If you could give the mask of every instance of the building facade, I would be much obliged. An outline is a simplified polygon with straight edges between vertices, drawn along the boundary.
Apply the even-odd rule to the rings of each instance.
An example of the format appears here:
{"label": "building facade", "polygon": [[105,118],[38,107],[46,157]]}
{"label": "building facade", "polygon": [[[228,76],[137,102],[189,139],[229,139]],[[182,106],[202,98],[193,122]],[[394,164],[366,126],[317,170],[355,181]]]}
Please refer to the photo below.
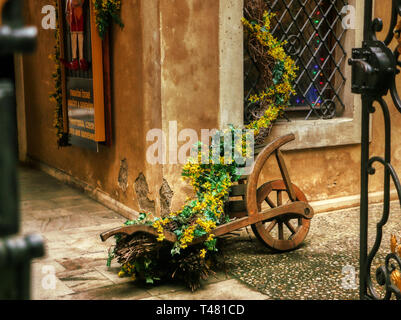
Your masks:
{"label": "building facade", "polygon": [[[74,146],[59,148],[54,127],[54,102],[49,101],[49,94],[54,88],[53,74],[55,65],[49,58],[55,47],[54,30],[42,28],[43,6],[52,5],[49,0],[25,1],[27,23],[39,27],[37,51],[30,55],[16,56],[14,60],[16,82],[20,160],[32,163],[60,179],[79,186],[103,203],[129,217],[143,211],[161,215],[180,208],[193,189],[180,178],[182,165],[166,150],[167,158],[165,163],[149,163],[147,153],[154,141],[149,132],[158,128],[164,132],[168,148],[176,141],[178,148],[189,141],[180,138],[180,133],[187,129],[195,130],[200,138],[202,129],[220,129],[231,123],[238,125],[244,124],[244,35],[241,19],[243,15],[243,0],[141,0],[123,1],[121,11],[124,28],[113,26],[110,33],[111,139],[110,144],[100,144],[97,152]],[[329,118],[279,120],[275,125],[269,139],[288,133],[295,133],[297,139],[287,146],[284,152],[293,182],[301,188],[318,212],[359,205],[360,177],[360,157],[361,105],[359,97],[351,95],[350,68],[347,63],[352,48],[361,46],[363,22],[363,0],[354,0],[347,3],[354,8],[338,14],[340,21],[351,13],[354,22],[340,42],[346,53],[336,67],[346,79],[338,95],[346,108],[337,116]],[[372,115],[372,152],[381,156],[384,149],[384,122],[379,112]],[[401,141],[397,138],[401,130],[401,115],[392,108],[393,133],[393,164],[397,171],[401,170]],[[379,202],[382,198],[382,168],[378,168],[378,172],[370,181],[371,201]],[[273,162],[266,166],[262,179],[266,181],[279,178],[279,170]],[[384,24],[390,20],[390,10],[377,0],[375,9],[378,16],[385,17]],[[337,49],[328,53],[335,57],[339,53]],[[385,99],[392,106],[391,96]],[[334,83],[339,79],[331,78]]]}

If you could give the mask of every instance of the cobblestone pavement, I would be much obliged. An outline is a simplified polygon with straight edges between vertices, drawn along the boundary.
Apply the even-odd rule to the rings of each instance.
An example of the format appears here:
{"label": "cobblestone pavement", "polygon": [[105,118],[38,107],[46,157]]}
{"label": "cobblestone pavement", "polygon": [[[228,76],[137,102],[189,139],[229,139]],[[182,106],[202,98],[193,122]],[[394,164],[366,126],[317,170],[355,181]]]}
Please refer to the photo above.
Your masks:
{"label": "cobblestone pavement", "polygon": [[120,226],[126,219],[89,198],[81,192],[69,187],[49,176],[41,172],[26,168],[21,168],[19,173],[20,197],[20,205],[22,216],[21,234],[39,233],[44,237],[46,248],[46,254],[44,258],[34,260],[32,264],[32,299],[57,300],[77,299],[82,300],[99,299],[103,300],[116,299],[189,300],[241,300],[245,299],[256,300],[261,300],[269,298],[221,271],[204,283],[202,289],[192,293],[182,285],[177,283],[165,283],[157,286],[143,285],[131,281],[127,278],[119,278],[117,274],[119,269],[117,264],[112,264],[111,268],[106,267],[107,253],[112,241],[102,243],[99,236],[101,232]]}
{"label": "cobblestone pavement", "polygon": [[[227,240],[225,257],[227,261],[227,268],[234,277],[265,294],[271,299],[336,299],[347,300],[359,299],[359,208],[354,208],[334,212],[319,214],[313,218],[309,233],[304,243],[298,250],[282,254],[273,253],[267,249],[253,236],[252,232],[242,232],[239,237]],[[382,246],[373,262],[372,275],[374,280],[377,267],[384,264],[385,257],[390,251],[390,234],[396,234],[399,240],[401,233],[401,212],[399,203],[392,202],[390,218],[384,229]],[[382,215],[382,205],[370,205],[369,248],[373,245],[376,235],[376,226]],[[374,282],[376,289],[380,293],[380,287]]]}
{"label": "cobblestone pavement", "polygon": [[[117,278],[118,266],[114,263],[110,268],[106,267],[107,251],[112,242],[101,243],[99,236],[101,232],[121,225],[126,219],[77,191],[41,172],[26,168],[20,168],[20,179],[22,222],[21,234],[41,233],[46,243],[46,257],[33,261],[32,293],[33,299],[169,299],[192,300],[213,299],[219,300],[246,299],[252,300],[269,299],[358,299],[359,229],[359,208],[321,214],[314,217],[309,234],[304,244],[298,250],[282,254],[274,254],[260,244],[249,229],[249,234],[244,228],[238,236],[225,240],[224,252],[226,271],[219,272],[194,294],[178,283],[166,283],[156,286],[148,286],[135,283],[125,278]],[[391,207],[392,211],[389,223],[385,226],[383,246],[373,264],[377,265],[382,264],[384,256],[389,252],[389,241],[391,232],[401,236],[401,212],[397,203],[392,203]],[[375,236],[375,225],[381,217],[381,205],[372,205],[369,238],[371,246]],[[344,289],[342,279],[347,279],[349,286],[355,278],[355,289]],[[345,266],[355,269],[355,277],[348,273],[342,273]]]}

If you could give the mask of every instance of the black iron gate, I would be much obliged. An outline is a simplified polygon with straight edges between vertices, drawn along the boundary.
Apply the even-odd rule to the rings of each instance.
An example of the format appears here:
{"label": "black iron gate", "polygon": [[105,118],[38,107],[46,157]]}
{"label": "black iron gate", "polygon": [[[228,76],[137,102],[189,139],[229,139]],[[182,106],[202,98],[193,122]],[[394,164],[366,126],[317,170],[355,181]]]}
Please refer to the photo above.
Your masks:
{"label": "black iron gate", "polygon": [[[365,0],[364,37],[362,48],[353,49],[352,56],[348,63],[352,66],[352,93],[361,94],[362,100],[361,189],[360,216],[360,299],[387,299],[394,298],[401,299],[401,293],[397,286],[391,281],[391,275],[398,272],[401,268],[401,259],[394,253],[390,253],[385,259],[384,264],[376,270],[375,279],[371,276],[373,260],[381,246],[383,229],[389,218],[390,210],[390,183],[392,178],[397,191],[401,203],[401,184],[391,163],[391,121],[388,106],[383,98],[389,92],[396,108],[401,114],[401,101],[396,88],[396,76],[399,72],[397,67],[401,66],[399,59],[400,54],[397,47],[394,52],[388,47],[394,36],[394,30],[397,24],[398,17],[401,16],[401,0],[392,0],[392,8],[391,21],[387,35],[384,41],[377,40],[376,33],[382,31],[384,22],[379,18],[373,19],[373,0]],[[368,197],[369,175],[375,175],[374,163],[384,166],[384,200],[382,217],[377,225],[375,242],[369,251],[368,246]],[[378,103],[383,114],[385,130],[385,148],[384,157],[370,156],[369,147],[370,115],[376,111],[372,103]],[[374,282],[384,288],[385,295],[381,296],[374,288]]]}
{"label": "black iron gate", "polygon": [[[14,86],[10,79],[0,80],[0,199],[0,299],[30,299],[30,263],[31,259],[42,256],[44,252],[41,236],[32,235],[24,237],[10,237],[19,232],[19,220],[17,178],[17,137]],[[0,1],[0,12],[2,19],[0,19],[0,58],[5,54],[31,51],[34,47],[37,33],[36,28],[28,28],[23,26],[22,15],[22,0],[10,0],[2,6],[4,2]]]}

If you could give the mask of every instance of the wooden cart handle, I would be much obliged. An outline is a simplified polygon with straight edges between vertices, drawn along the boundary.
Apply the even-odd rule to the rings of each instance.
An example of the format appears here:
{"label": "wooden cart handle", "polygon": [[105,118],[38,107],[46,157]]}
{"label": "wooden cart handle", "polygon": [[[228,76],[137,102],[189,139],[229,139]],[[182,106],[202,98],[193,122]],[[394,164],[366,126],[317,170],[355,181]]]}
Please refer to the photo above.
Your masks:
{"label": "wooden cart handle", "polygon": [[[121,234],[131,235],[135,233],[140,233],[140,232],[152,235],[156,237],[160,236],[159,235],[157,231],[154,227],[145,225],[132,225],[130,226],[120,227],[104,232],[100,235],[100,237],[103,242],[114,235]],[[164,231],[165,240],[173,243],[177,241],[177,236],[173,233],[168,231]]]}

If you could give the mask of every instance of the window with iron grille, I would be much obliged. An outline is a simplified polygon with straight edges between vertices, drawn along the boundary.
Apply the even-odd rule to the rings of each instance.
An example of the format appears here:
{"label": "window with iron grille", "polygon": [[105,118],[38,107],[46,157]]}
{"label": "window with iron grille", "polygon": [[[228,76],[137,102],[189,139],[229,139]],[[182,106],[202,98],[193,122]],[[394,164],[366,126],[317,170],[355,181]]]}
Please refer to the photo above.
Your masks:
{"label": "window with iron grille", "polygon": [[[286,109],[285,118],[289,119],[330,119],[341,116],[345,109],[345,104],[342,98],[346,80],[344,70],[347,54],[344,43],[347,30],[342,25],[342,8],[348,4],[343,0],[265,0],[266,4],[270,11],[277,14],[273,19],[271,32],[278,40],[287,41],[286,50],[293,58],[299,67],[298,76],[295,83],[296,95],[291,98],[291,106]],[[246,32],[244,34],[245,40],[244,57],[245,103],[244,102],[245,123],[249,123],[252,109],[258,107],[248,101],[250,96],[262,90],[260,82],[260,75],[247,50]]]}

